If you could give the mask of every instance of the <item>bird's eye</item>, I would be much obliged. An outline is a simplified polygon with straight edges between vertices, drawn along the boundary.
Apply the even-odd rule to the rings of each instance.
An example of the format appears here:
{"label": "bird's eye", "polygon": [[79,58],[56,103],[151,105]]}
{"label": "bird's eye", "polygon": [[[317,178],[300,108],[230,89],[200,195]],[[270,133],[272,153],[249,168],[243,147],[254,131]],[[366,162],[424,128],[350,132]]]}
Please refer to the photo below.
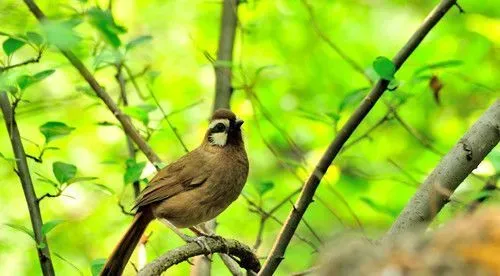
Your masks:
{"label": "bird's eye", "polygon": [[217,124],[213,127],[212,132],[216,133],[220,132],[224,132],[226,130],[226,126],[222,123],[219,123]]}

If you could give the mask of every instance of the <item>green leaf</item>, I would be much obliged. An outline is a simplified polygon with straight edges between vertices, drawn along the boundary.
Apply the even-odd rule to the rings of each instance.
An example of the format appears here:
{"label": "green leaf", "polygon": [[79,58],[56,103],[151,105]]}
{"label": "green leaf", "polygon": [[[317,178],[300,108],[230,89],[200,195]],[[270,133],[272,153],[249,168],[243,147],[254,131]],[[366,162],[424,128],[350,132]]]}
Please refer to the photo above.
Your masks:
{"label": "green leaf", "polygon": [[364,97],[369,88],[365,87],[366,88],[360,88],[348,93],[343,99],[340,103],[338,109],[339,112],[343,111],[347,106],[351,106],[359,103]]}
{"label": "green leaf", "polygon": [[146,166],[146,162],[135,163],[137,161],[130,159],[126,161],[126,171],[124,175],[124,183],[127,184],[132,183],[139,180],[143,170]]}
{"label": "green leaf", "polygon": [[422,73],[429,70],[440,69],[460,66],[464,63],[460,60],[450,60],[446,61],[443,61],[431,64],[426,65],[419,68],[414,72],[414,76],[420,75]]}
{"label": "green leaf", "polygon": [[47,42],[56,46],[63,49],[70,49],[76,46],[80,42],[81,38],[77,35],[73,29],[77,25],[82,22],[80,18],[75,18],[65,21],[59,21],[47,20],[43,21],[42,25],[42,29],[47,39]]}
{"label": "green leaf", "polygon": [[28,235],[34,240],[35,240],[35,237],[33,231],[23,226],[19,225],[6,223],[5,225],[13,229],[24,233]]}
{"label": "green leaf", "polygon": [[124,113],[140,121],[146,126],[149,124],[149,113],[152,111],[156,109],[156,107],[152,105],[140,105],[136,106],[128,106],[124,108]]}
{"label": "green leaf", "polygon": [[110,188],[107,186],[102,184],[96,183],[89,183],[91,184],[95,187],[102,192],[106,194],[111,195],[115,194],[115,191]]}
{"label": "green leaf", "polygon": [[393,62],[387,58],[382,56],[378,56],[373,63],[373,67],[375,71],[379,76],[381,78],[385,80],[389,80],[389,81],[394,79],[394,75],[396,71],[396,68]]}
{"label": "green leaf", "polygon": [[117,48],[121,45],[121,41],[117,34],[122,34],[126,32],[125,28],[116,24],[112,15],[110,11],[101,9],[96,7],[92,7],[88,12],[90,23],[92,25],[102,34],[105,39],[112,47]]}
{"label": "green leaf", "polygon": [[9,37],[8,39],[4,41],[3,45],[3,49],[6,55],[9,56],[11,55],[19,49],[26,44],[24,41],[19,40],[15,38]]}
{"label": "green leaf", "polygon": [[117,50],[113,49],[106,49],[102,51],[94,58],[94,69],[97,71],[101,69],[105,68],[108,66],[121,63],[124,59],[123,55]]}
{"label": "green leaf", "polygon": [[43,224],[41,230],[44,235],[45,235],[51,231],[53,229],[60,224],[64,222],[64,220],[58,219],[56,220],[52,220],[47,222]]}
{"label": "green leaf", "polygon": [[366,204],[372,209],[377,212],[382,213],[388,215],[392,217],[396,217],[398,215],[398,211],[391,209],[386,206],[381,205],[375,202],[369,198],[363,197],[361,197],[360,200]]}
{"label": "green leaf", "polygon": [[44,39],[43,38],[40,34],[33,32],[27,32],[26,35],[28,40],[34,44],[38,46],[40,46],[44,43]]}
{"label": "green leaf", "polygon": [[138,46],[147,42],[151,41],[153,37],[149,35],[144,35],[146,36],[140,36],[132,40],[126,44],[126,51],[128,51]]}
{"label": "green leaf", "polygon": [[39,128],[40,132],[44,135],[46,144],[54,140],[65,136],[70,134],[75,128],[67,126],[67,125],[61,122],[47,122]]}
{"label": "green leaf", "polygon": [[100,258],[101,259],[96,259],[91,262],[91,270],[92,276],[99,276],[100,273],[104,266],[106,262],[106,259]]}
{"label": "green leaf", "polygon": [[34,75],[32,76],[35,78],[36,82],[40,81],[48,77],[54,73],[56,71],[53,69],[48,69],[50,70],[45,70],[37,73]]}
{"label": "green leaf", "polygon": [[51,69],[52,70],[47,70],[39,72],[32,76],[28,75],[21,75],[17,77],[16,81],[20,89],[23,90],[30,86],[31,85],[41,81],[54,73],[56,71]]}
{"label": "green leaf", "polygon": [[260,196],[262,196],[274,188],[274,183],[270,181],[264,181],[266,182],[261,182],[257,183],[256,188],[259,195]]}
{"label": "green leaf", "polygon": [[37,248],[42,249],[44,249],[46,247],[46,243],[42,242],[39,244],[37,244]]}
{"label": "green leaf", "polygon": [[53,173],[56,178],[60,184],[66,183],[70,184],[67,182],[72,179],[76,175],[77,169],[74,165],[61,162],[54,162],[53,165]]}
{"label": "green leaf", "polygon": [[71,179],[66,183],[69,184],[80,182],[85,182],[95,180],[99,178],[97,177],[75,177]]}
{"label": "green leaf", "polygon": [[34,83],[34,79],[32,76],[28,75],[20,75],[16,80],[17,84],[19,87],[19,89],[23,90],[27,87]]}

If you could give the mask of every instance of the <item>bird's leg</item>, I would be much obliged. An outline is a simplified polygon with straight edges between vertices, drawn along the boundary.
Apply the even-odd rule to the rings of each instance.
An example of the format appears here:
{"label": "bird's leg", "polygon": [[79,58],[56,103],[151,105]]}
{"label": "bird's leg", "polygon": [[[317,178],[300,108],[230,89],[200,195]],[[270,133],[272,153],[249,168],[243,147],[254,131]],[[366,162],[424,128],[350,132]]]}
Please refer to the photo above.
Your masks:
{"label": "bird's leg", "polygon": [[221,236],[216,234],[212,231],[204,226],[206,225],[204,224],[199,224],[201,225],[190,227],[189,229],[197,235],[201,237],[202,236],[203,236],[215,239],[220,241],[224,246],[226,250],[226,254],[229,254],[229,248],[225,239]]}
{"label": "bird's leg", "polygon": [[202,235],[198,235],[197,237],[192,237],[188,235],[183,233],[180,229],[176,227],[166,219],[160,219],[161,223],[162,222],[173,231],[187,243],[193,242],[197,244],[205,251],[206,251],[206,257],[210,260],[211,260],[208,256],[211,252],[211,250],[206,241],[204,238],[206,236]]}

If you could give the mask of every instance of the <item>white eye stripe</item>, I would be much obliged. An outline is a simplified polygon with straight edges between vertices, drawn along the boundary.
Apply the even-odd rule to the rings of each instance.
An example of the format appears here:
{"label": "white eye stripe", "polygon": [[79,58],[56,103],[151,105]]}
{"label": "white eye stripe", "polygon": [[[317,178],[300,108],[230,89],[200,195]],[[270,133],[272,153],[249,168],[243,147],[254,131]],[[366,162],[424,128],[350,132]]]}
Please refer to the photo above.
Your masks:
{"label": "white eye stripe", "polygon": [[209,126],[210,129],[214,128],[218,123],[223,123],[226,127],[227,128],[229,127],[230,123],[228,119],[216,119],[212,121],[211,122]]}

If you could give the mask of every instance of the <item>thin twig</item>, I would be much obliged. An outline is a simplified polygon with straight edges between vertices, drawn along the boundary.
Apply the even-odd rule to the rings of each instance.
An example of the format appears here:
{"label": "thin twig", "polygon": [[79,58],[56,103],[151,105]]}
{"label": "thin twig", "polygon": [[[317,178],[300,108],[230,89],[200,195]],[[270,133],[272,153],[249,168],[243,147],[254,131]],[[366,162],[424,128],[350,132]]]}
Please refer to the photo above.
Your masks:
{"label": "thin twig", "polygon": [[[123,74],[123,65],[119,63],[116,67],[117,72],[115,77],[118,83],[120,91],[120,97],[125,107],[129,105],[129,103],[127,95],[126,86],[125,80]],[[136,159],[136,150],[134,146],[133,142],[130,137],[126,134],[126,141],[129,157],[131,159],[135,161]],[[137,180],[133,182],[134,195],[136,199],[139,195],[141,190],[140,186],[140,182]],[[111,6],[111,2],[110,0],[110,4]]]}
{"label": "thin twig", "polygon": [[[296,209],[292,209],[285,224],[282,228],[280,233],[262,269],[258,275],[271,275],[274,273],[284,257],[284,253],[307,208],[312,201],[315,192],[321,180],[342,147],[385,91],[390,83],[385,80],[379,80],[351,116],[327,149],[311,175],[304,186],[295,206]],[[393,60],[396,70],[398,70],[430,31],[456,2],[456,0],[443,0],[431,13],[402,49],[398,53]]]}
{"label": "thin twig", "polygon": [[40,60],[42,56],[42,50],[39,50],[38,53],[37,57],[29,59],[23,62],[16,64],[10,65],[3,67],[0,66],[0,73],[19,67],[27,65],[33,63],[38,63]]}
{"label": "thin twig", "polygon": [[420,142],[423,146],[432,152],[440,156],[443,156],[444,154],[433,146],[428,140],[422,136],[408,124],[401,118],[395,109],[393,109],[393,116],[407,132]]}
{"label": "thin twig", "polygon": [[171,122],[169,118],[170,115],[165,112],[159,101],[155,95],[153,89],[147,85],[149,92],[155,103],[161,112],[163,116],[163,118],[167,123],[169,127],[170,128],[181,145],[186,153],[190,152],[189,151],[186,145],[182,139],[177,129]]}
{"label": "thin twig", "polygon": [[356,71],[361,74],[367,79],[371,85],[374,81],[369,77],[362,67],[351,58],[335,43],[322,31],[315,17],[313,9],[311,5],[305,0],[300,0],[306,8],[310,17],[310,20],[317,35],[331,48],[343,59]]}
{"label": "thin twig", "polygon": [[[151,148],[133,125],[129,117],[121,111],[113,100],[97,81],[80,59],[79,60],[72,51],[65,49],[59,48],[60,51],[79,72],[81,76],[85,79],[96,94],[105,104],[121,124],[124,130],[149,160],[152,164],[157,164],[161,162],[161,160],[157,154]],[[32,0],[23,0],[33,15],[41,22],[46,20],[46,16],[40,9],[36,3]]]}

